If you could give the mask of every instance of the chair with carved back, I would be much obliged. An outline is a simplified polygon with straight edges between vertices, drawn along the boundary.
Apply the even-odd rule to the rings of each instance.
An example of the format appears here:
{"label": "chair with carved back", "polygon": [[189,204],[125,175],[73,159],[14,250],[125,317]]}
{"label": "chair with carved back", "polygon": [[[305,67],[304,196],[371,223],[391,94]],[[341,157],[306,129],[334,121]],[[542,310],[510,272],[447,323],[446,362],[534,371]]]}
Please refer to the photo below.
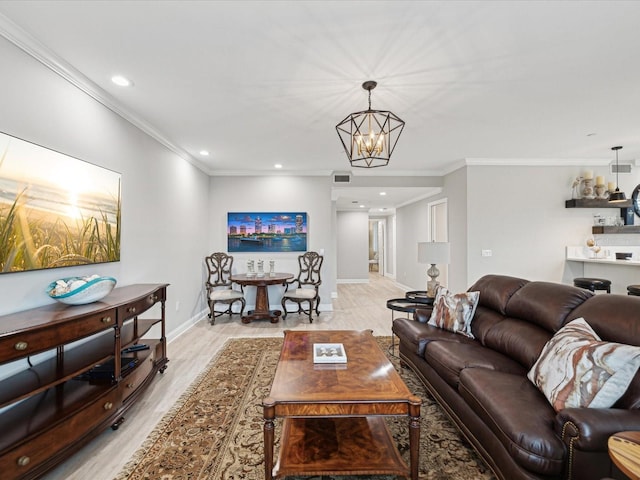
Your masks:
{"label": "chair with carved back", "polygon": [[[223,252],[216,252],[205,258],[209,274],[205,285],[207,292],[207,299],[210,311],[209,316],[212,326],[215,322],[215,318],[224,314],[233,315],[232,307],[235,302],[241,302],[240,316],[243,312],[246,304],[242,287],[240,291],[233,288],[230,278],[233,264],[233,257]],[[226,310],[222,311],[215,310],[215,304],[219,303],[227,306]]]}
{"label": "chair with carved back", "polygon": [[[320,313],[319,310],[320,299],[319,292],[319,288],[322,282],[321,277],[321,269],[324,257],[316,252],[310,251],[298,256],[299,268],[299,272],[296,278],[286,283],[286,287],[282,297],[283,321],[289,313],[286,308],[286,302],[294,302],[298,304],[298,309],[297,313],[303,313],[308,314],[310,322],[313,323],[312,313],[314,308],[318,317]],[[308,303],[308,309],[304,309],[302,303]]]}

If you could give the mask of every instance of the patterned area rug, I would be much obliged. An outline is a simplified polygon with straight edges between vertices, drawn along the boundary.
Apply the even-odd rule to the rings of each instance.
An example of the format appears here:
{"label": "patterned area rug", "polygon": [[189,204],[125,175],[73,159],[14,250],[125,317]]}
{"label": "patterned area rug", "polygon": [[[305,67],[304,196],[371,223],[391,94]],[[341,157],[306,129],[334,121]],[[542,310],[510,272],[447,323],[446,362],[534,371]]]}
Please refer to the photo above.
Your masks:
{"label": "patterned area rug", "polygon": [[[282,344],[282,338],[243,338],[229,340],[217,355],[165,416],[115,480],[157,479],[168,480],[264,480],[262,399],[268,395]],[[492,474],[427,393],[415,375],[408,369],[400,369],[397,358],[389,357],[411,391],[423,399],[421,413],[420,480],[495,480]],[[408,464],[408,427],[406,418],[390,417],[388,424],[400,452]],[[352,480],[356,479],[383,480],[394,478],[385,476],[325,476],[317,477],[288,477],[288,480]],[[390,337],[376,337],[385,352],[391,341]],[[275,454],[279,450],[279,425],[276,429]]]}

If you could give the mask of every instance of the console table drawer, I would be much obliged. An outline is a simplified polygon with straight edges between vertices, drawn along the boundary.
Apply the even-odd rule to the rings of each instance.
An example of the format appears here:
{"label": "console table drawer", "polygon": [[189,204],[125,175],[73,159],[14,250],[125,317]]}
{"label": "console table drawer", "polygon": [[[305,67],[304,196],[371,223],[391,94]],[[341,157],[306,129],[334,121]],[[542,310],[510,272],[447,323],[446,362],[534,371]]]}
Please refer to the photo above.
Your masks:
{"label": "console table drawer", "polygon": [[4,454],[0,459],[0,471],[5,478],[19,478],[35,468],[64,449],[78,438],[114,413],[120,406],[118,389],[114,388],[110,391],[72,416],[51,429],[43,432],[34,439]]}
{"label": "console table drawer", "polygon": [[66,322],[62,326],[53,324],[49,327],[6,336],[0,340],[0,357],[3,362],[27,356],[50,349],[56,345],[65,344],[115,326],[116,322],[116,309],[110,309],[93,315]]}
{"label": "console table drawer", "polygon": [[160,296],[157,291],[146,296],[142,299],[127,304],[122,306],[118,307],[118,318],[123,321],[134,317],[139,315],[147,310],[155,304],[159,300]]}
{"label": "console table drawer", "polygon": [[122,393],[122,400],[124,401],[133,393],[137,391],[139,386],[144,382],[152,370],[153,369],[154,361],[153,355],[150,355],[144,359],[140,365],[136,367],[132,373],[128,375],[120,382],[119,387]]}

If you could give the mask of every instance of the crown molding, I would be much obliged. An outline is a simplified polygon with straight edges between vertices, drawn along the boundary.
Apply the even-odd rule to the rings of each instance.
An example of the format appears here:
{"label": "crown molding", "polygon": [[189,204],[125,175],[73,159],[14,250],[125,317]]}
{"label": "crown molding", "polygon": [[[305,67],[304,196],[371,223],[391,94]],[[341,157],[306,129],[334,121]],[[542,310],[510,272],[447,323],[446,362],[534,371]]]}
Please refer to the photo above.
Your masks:
{"label": "crown molding", "polygon": [[10,42],[76,87],[154,139],[167,148],[205,173],[212,174],[207,167],[173,142],[161,132],[143,119],[124,107],[111,95],[88,78],[66,61],[60,57],[33,36],[0,12],[0,34]]}
{"label": "crown molding", "polygon": [[568,159],[564,158],[560,159],[550,158],[466,158],[464,164],[468,166],[557,166],[608,166],[613,161],[610,159],[595,159],[591,158],[587,159],[573,158]]}

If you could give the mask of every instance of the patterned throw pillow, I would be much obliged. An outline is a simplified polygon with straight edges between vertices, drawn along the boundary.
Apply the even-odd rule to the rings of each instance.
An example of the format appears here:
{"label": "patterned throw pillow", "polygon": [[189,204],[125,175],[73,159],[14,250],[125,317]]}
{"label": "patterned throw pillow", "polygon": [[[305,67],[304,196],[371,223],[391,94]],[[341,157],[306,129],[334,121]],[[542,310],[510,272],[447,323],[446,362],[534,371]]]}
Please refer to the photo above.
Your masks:
{"label": "patterned throw pillow", "polygon": [[556,411],[573,407],[609,408],[624,394],[640,365],[640,347],[602,341],[583,318],[578,318],[565,325],[546,343],[538,359],[529,372],[528,377],[545,395]]}
{"label": "patterned throw pillow", "polygon": [[471,322],[477,306],[479,298],[479,292],[468,292],[456,294],[452,294],[444,287],[440,286],[437,290],[432,312],[428,324],[473,338],[474,337],[471,331]]}

